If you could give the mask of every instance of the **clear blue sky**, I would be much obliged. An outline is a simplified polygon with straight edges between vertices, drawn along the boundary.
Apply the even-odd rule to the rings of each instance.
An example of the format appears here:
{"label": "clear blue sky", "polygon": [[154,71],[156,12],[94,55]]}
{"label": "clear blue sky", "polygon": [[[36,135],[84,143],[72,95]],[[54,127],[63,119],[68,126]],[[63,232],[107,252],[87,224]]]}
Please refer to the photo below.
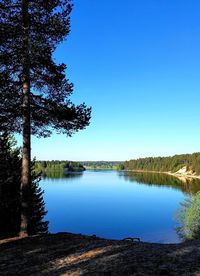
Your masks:
{"label": "clear blue sky", "polygon": [[74,0],[75,4],[72,16],[71,33],[66,42],[59,46],[55,54],[57,62],[65,62],[68,66],[67,77],[75,84],[74,93],[71,99],[77,104],[84,101],[93,108],[91,124],[87,129],[76,134],[71,139],[61,135],[54,135],[47,139],[39,139],[33,138],[32,149],[32,155],[40,159],[93,160],[126,160],[140,157],[161,155],[162,156],[200,151],[200,11],[200,1],[190,0],[128,0],[124,1],[114,0]]}

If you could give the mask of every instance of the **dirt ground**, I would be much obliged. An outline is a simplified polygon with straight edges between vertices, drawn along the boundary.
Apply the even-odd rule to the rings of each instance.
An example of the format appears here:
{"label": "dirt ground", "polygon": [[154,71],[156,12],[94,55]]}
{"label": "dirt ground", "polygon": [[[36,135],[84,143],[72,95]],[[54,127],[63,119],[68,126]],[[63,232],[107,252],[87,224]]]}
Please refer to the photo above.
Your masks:
{"label": "dirt ground", "polygon": [[0,240],[0,275],[59,275],[152,275],[200,275],[200,241],[187,242],[179,244],[157,244],[132,241],[118,241],[101,239],[94,236],[91,237],[66,233],[60,233],[56,234],[51,234],[43,236],[36,236],[22,239],[16,238],[4,240]]}

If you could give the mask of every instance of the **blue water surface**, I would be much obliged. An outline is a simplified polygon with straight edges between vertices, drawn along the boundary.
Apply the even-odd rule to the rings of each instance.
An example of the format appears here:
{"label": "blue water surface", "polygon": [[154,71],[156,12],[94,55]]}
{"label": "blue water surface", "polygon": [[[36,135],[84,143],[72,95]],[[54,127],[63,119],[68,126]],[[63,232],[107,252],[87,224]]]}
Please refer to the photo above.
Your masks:
{"label": "blue water surface", "polygon": [[176,243],[180,241],[175,229],[177,225],[175,215],[185,197],[185,192],[183,188],[178,186],[162,185],[162,183],[156,184],[144,182],[125,172],[107,171],[86,171],[82,173],[78,173],[62,178],[43,178],[40,185],[44,191],[44,198],[48,212],[45,219],[49,221],[49,230],[51,233],[60,232],[70,232],[91,235],[95,234],[100,237],[115,239],[122,239],[128,237],[139,237],[142,241],[166,243]]}

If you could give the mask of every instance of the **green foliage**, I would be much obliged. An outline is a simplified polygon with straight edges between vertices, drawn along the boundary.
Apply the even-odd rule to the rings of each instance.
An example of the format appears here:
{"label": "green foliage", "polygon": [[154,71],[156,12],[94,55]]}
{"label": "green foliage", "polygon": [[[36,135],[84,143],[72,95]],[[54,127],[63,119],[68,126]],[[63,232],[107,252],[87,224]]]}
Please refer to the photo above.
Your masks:
{"label": "green foliage", "polygon": [[187,240],[200,239],[200,192],[197,193],[191,197],[186,198],[184,202],[180,205],[182,206],[180,211],[178,212],[177,217],[180,224],[180,227],[177,228],[177,231],[181,238],[185,240]]}
{"label": "green foliage", "polygon": [[192,153],[194,154],[189,154],[175,155],[171,157],[154,157],[142,158],[135,160],[126,161],[124,164],[125,170],[138,170],[151,171],[172,172],[172,173],[177,171],[183,167],[186,166],[188,171],[189,170],[198,175],[200,175],[200,153]]}
{"label": "green foliage", "polygon": [[86,170],[84,169],[99,170],[112,170],[114,169],[119,170],[123,170],[124,166],[122,162],[116,161],[84,161],[78,162],[53,160],[51,161],[36,161],[35,166],[35,171],[37,172],[41,172],[44,174],[48,174],[58,172],[63,175],[64,173],[69,172],[80,172]]}
{"label": "green foliage", "polygon": [[[1,223],[0,232],[0,238],[15,236],[19,233],[20,228],[21,214],[21,198],[20,194],[21,176],[21,159],[19,149],[15,148],[12,148],[13,144],[13,137],[11,137],[6,133],[1,133],[0,138],[0,219]],[[48,231],[48,223],[42,220],[46,213],[43,198],[43,192],[39,186],[40,177],[33,172],[34,162],[32,165],[32,180],[30,186],[29,203],[29,211],[30,219],[28,227],[28,233],[32,235],[40,232],[45,233]]]}
{"label": "green foliage", "polygon": [[48,221],[43,220],[47,212],[45,209],[45,204],[43,198],[43,191],[39,185],[40,179],[40,174],[38,174],[34,171],[35,161],[32,162],[31,175],[30,195],[29,200],[29,211],[30,217],[29,215],[30,220],[28,226],[28,234],[30,235],[34,235],[38,233],[47,233],[48,231]]}
{"label": "green foliage", "polygon": [[0,138],[0,220],[1,224],[0,231],[0,238],[10,236],[16,235],[19,231],[19,223],[15,223],[20,221],[20,167],[21,165],[19,157],[19,149],[12,149],[12,144],[11,137],[6,133],[1,133]]}
{"label": "green foliage", "polygon": [[115,167],[116,170],[119,171],[124,170],[124,165],[120,163],[119,165],[118,163]]}
{"label": "green foliage", "polygon": [[95,170],[111,170],[116,169],[118,165],[122,164],[122,162],[118,161],[82,161],[84,162],[79,162],[88,169]]}
{"label": "green foliage", "polygon": [[78,162],[64,161],[53,160],[51,161],[36,161],[35,164],[35,171],[38,172],[42,172],[43,174],[47,174],[57,172],[61,175],[63,176],[64,173],[71,172],[80,172],[85,170],[85,169],[82,164]]}
{"label": "green foliage", "polygon": [[71,0],[58,0],[54,1],[44,0],[25,1],[17,0],[0,0],[0,36],[1,40],[0,49],[1,54],[0,83],[1,90],[0,97],[0,126],[1,130],[7,130],[22,133],[22,119],[24,115],[24,109],[22,103],[23,94],[22,89],[24,81],[30,84],[30,93],[29,97],[30,103],[31,129],[31,134],[46,137],[50,135],[54,129],[69,136],[89,125],[91,114],[91,108],[89,108],[83,103],[79,105],[75,105],[71,102],[70,97],[73,91],[73,85],[66,77],[66,70],[67,66],[63,63],[57,64],[54,59],[53,54],[58,45],[65,40],[70,31],[70,14],[73,6]]}

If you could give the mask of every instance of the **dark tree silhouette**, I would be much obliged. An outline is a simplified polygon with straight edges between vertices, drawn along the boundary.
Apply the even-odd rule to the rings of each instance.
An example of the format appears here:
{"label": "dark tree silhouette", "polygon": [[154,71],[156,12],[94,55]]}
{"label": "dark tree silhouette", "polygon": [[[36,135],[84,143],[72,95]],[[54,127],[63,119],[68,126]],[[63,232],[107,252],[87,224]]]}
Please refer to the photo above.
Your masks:
{"label": "dark tree silhouette", "polygon": [[[20,184],[21,166],[21,159],[19,149],[13,146],[13,138],[5,132],[0,135],[0,201],[0,219],[1,223],[0,232],[0,238],[3,238],[15,236],[19,233],[21,220],[20,216],[21,212]],[[28,228],[28,234],[32,235],[39,233],[48,233],[48,222],[43,220],[46,213],[43,198],[43,192],[39,186],[39,182],[40,178],[33,170],[34,162],[32,162],[31,176],[31,182],[29,192],[29,208],[28,212],[30,218]]]}
{"label": "dark tree silhouette", "polygon": [[1,133],[0,138],[0,223],[0,238],[8,237],[10,236],[14,236],[19,232],[20,212],[20,179],[21,161],[19,158],[19,149],[11,150],[12,143],[10,138],[7,133]]}
{"label": "dark tree silhouette", "polygon": [[0,85],[1,89],[0,98],[0,122],[1,130],[6,130],[23,133],[22,160],[21,188],[22,192],[22,202],[21,223],[20,236],[27,236],[27,231],[29,222],[28,211],[28,201],[27,196],[29,192],[31,180],[31,134],[46,137],[50,135],[53,128],[59,133],[63,133],[70,136],[75,132],[85,128],[89,123],[91,112],[91,108],[87,108],[84,103],[80,105],[76,106],[70,101],[69,97],[73,90],[73,85],[67,80],[65,75],[66,65],[62,64],[57,65],[53,59],[53,53],[57,45],[64,40],[69,33],[70,29],[70,13],[72,9],[72,4],[70,0],[2,0],[0,3],[0,61],[1,65],[0,70]]}
{"label": "dark tree silhouette", "polygon": [[29,217],[30,219],[27,230],[29,235],[34,235],[40,233],[44,234],[48,232],[48,221],[44,221],[44,216],[45,216],[47,212],[45,209],[45,204],[43,198],[43,191],[39,185],[40,178],[40,174],[36,173],[35,173],[34,169],[35,165],[35,161],[31,162],[31,182],[30,186],[29,207]]}

